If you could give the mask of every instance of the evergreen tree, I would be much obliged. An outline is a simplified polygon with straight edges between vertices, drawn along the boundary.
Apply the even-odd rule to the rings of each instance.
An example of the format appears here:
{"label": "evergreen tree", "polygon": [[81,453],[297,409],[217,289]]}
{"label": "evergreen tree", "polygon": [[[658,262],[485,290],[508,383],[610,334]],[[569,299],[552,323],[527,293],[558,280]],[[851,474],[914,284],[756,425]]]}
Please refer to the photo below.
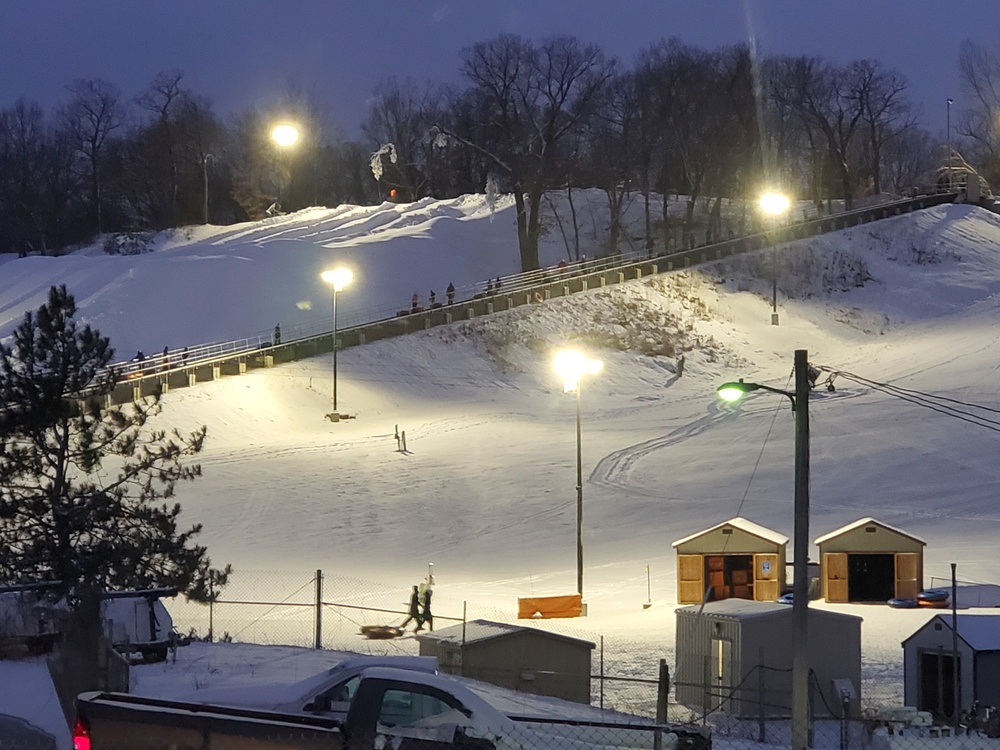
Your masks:
{"label": "evergreen tree", "polygon": [[89,326],[77,327],[75,299],[62,286],[50,288],[48,301],[16,328],[10,344],[0,344],[0,550],[0,581],[11,583],[46,580],[61,582],[60,589],[75,600],[83,590],[174,587],[195,599],[223,584],[232,569],[212,570],[205,548],[192,543],[202,526],[178,530],[180,505],[167,505],[178,481],[196,479],[201,473],[200,465],[181,462],[201,451],[207,430],[204,426],[186,435],[152,426],[149,421],[162,411],[158,394],[126,406],[110,406],[108,398],[116,384],[109,341]]}

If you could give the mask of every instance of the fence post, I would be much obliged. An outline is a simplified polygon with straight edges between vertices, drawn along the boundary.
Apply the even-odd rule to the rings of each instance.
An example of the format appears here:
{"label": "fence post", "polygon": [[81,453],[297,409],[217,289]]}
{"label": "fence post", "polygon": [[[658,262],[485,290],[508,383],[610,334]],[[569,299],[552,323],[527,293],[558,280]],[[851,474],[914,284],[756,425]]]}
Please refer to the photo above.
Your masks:
{"label": "fence post", "polygon": [[757,667],[758,671],[758,710],[759,714],[758,719],[758,743],[764,743],[766,734],[765,715],[765,701],[764,697],[765,683],[764,676],[765,672],[764,667],[764,649],[762,646],[759,650],[758,663]]}
{"label": "fence post", "polygon": [[659,664],[659,670],[657,691],[656,724],[665,724],[667,720],[668,702],[668,698],[670,686],[669,669],[665,659],[661,658]]}
{"label": "fence post", "polygon": [[599,683],[600,703],[600,707],[603,711],[604,705],[604,638],[602,634],[600,637],[600,676]]}
{"label": "fence post", "polygon": [[317,569],[315,580],[315,636],[314,649],[322,649],[322,607],[323,585],[323,574],[321,569]]}

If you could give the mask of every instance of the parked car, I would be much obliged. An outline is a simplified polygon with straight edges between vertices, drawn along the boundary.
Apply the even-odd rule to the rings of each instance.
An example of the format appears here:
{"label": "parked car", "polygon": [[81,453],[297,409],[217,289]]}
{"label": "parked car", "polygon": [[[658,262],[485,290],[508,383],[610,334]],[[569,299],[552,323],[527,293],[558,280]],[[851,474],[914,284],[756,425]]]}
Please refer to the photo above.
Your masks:
{"label": "parked car", "polygon": [[611,748],[646,750],[712,750],[709,732],[688,726],[657,725],[648,719],[553,698],[530,695],[465,678],[377,666],[360,672],[356,692],[344,719],[336,720],[325,717],[147,698],[119,693],[85,693],[78,696],[74,738],[76,750],[150,750],[167,747],[207,750],[246,746],[255,742],[288,750],[323,747],[368,750],[600,750]]}
{"label": "parked car", "polygon": [[179,693],[170,697],[183,702],[236,707],[301,715],[319,716],[340,720],[345,718],[351,701],[357,689],[362,671],[374,667],[384,667],[432,674],[437,672],[438,664],[436,657],[422,656],[381,656],[345,653],[345,658],[334,666],[316,675],[293,683],[255,684],[251,686],[218,688]]}

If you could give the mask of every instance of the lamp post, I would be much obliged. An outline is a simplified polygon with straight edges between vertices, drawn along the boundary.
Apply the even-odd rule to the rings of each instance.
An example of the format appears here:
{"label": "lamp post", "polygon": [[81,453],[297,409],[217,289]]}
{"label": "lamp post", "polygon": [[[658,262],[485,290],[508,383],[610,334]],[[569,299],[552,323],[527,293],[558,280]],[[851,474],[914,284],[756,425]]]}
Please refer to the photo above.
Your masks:
{"label": "lamp post", "polygon": [[772,277],[772,314],[771,321],[772,325],[779,325],[779,319],[777,308],[777,264],[776,249],[774,245],[776,238],[773,233],[778,217],[786,213],[790,206],[790,199],[785,195],[775,192],[767,192],[759,198],[759,207],[762,212],[769,217],[769,224],[772,231],[771,265]]}
{"label": "lamp post", "polygon": [[332,285],[333,313],[333,388],[332,393],[334,414],[338,408],[337,383],[338,328],[337,323],[337,294],[345,288],[353,279],[353,272],[349,269],[342,266],[331,270],[325,271],[321,274],[321,280]]}
{"label": "lamp post", "polygon": [[950,122],[951,122],[950,114],[951,106],[953,103],[953,98],[947,98],[947,158],[948,180],[949,193],[953,189],[952,178],[952,151],[951,128]]}
{"label": "lamp post", "polygon": [[[286,151],[295,145],[299,140],[300,136],[300,132],[297,126],[288,122],[282,122],[273,127],[270,134],[271,138],[281,151]],[[281,185],[279,182],[278,199],[278,203],[279,209],[281,202]]]}
{"label": "lamp post", "polygon": [[203,223],[207,225],[209,222],[209,184],[208,163],[210,159],[216,158],[213,154],[205,153],[202,158],[203,176]]}
{"label": "lamp post", "polygon": [[727,383],[719,387],[718,395],[725,400],[733,402],[752,390],[763,390],[787,396],[791,401],[795,417],[794,508],[793,614],[792,711],[792,737],[791,750],[806,750],[809,742],[810,721],[808,695],[809,691],[808,625],[809,479],[810,460],[809,405],[809,392],[816,373],[809,367],[807,350],[795,350],[794,357],[795,389],[794,393],[754,383]]}
{"label": "lamp post", "polygon": [[602,361],[590,358],[579,350],[565,349],[557,353],[553,364],[556,372],[564,383],[564,392],[576,391],[576,475],[577,521],[576,537],[577,547],[577,590],[582,599],[583,593],[583,502],[582,469],[581,397],[583,375],[596,375],[602,368]]}

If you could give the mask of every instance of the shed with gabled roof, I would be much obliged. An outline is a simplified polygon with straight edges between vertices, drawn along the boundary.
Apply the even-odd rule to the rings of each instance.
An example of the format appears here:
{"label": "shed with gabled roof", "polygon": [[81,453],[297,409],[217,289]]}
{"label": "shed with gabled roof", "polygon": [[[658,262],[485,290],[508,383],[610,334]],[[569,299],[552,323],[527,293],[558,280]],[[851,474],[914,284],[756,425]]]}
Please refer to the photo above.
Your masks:
{"label": "shed with gabled roof", "polygon": [[[674,678],[676,701],[702,712],[716,710],[741,718],[787,717],[792,703],[792,650],[789,645],[794,637],[793,607],[785,604],[730,599],[676,609],[676,642],[677,664]],[[808,659],[813,716],[823,716],[859,716],[861,703],[861,617],[809,606],[806,615],[808,622]]]}
{"label": "shed with gabled roof", "polygon": [[906,704],[931,713],[942,719],[952,718],[955,703],[953,678],[957,645],[960,709],[967,712],[977,700],[982,705],[1000,705],[1000,681],[996,680],[1000,672],[1000,614],[957,614],[957,629],[952,629],[952,615],[938,614],[902,642],[904,653],[904,695]]}
{"label": "shed with gabled roof", "polygon": [[468,677],[528,693],[551,696],[586,704],[590,704],[591,653],[596,646],[593,642],[533,627],[478,619],[439,630],[416,634],[421,656],[436,656],[442,672]]}
{"label": "shed with gabled roof", "polygon": [[819,549],[821,569],[822,595],[828,602],[885,602],[894,598],[915,598],[923,587],[923,562],[925,541],[904,531],[870,517],[866,517],[817,538],[815,543]]}
{"label": "shed with gabled roof", "polygon": [[784,584],[788,537],[741,517],[736,517],[676,541],[671,545],[677,550],[678,602],[682,604],[700,603],[708,592],[710,600],[736,598],[763,601],[774,601],[781,595]]}

